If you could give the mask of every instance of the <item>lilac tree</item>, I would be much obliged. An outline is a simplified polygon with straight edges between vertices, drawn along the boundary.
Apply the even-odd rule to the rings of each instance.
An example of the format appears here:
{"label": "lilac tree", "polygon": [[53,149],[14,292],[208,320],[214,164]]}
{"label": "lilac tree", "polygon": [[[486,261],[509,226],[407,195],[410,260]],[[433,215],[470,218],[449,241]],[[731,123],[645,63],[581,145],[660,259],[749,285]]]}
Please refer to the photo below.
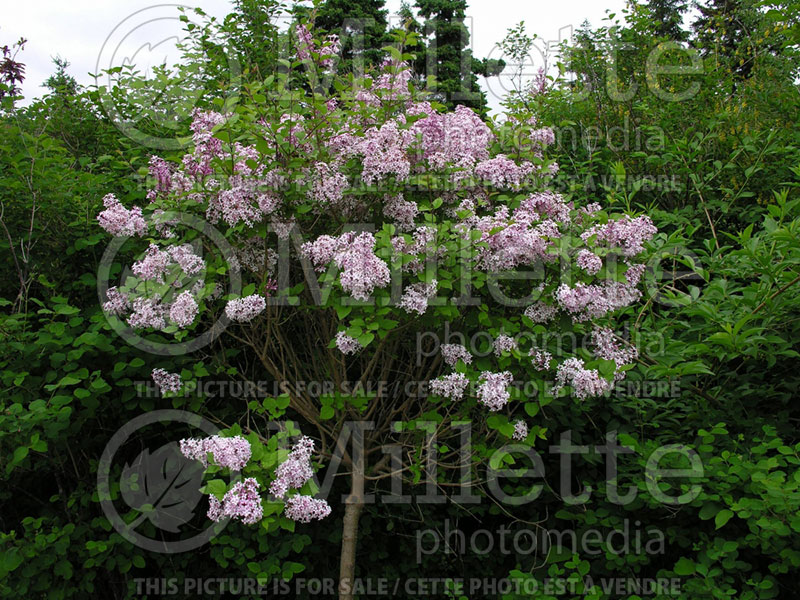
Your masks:
{"label": "lilac tree", "polygon": [[[178,164],[152,157],[149,206],[128,208],[109,195],[98,221],[113,236],[133,236],[144,252],[124,281],[105,292],[105,311],[118,325],[177,341],[222,322],[222,341],[247,350],[232,360],[238,378],[269,376],[285,392],[250,403],[239,424],[229,424],[223,437],[182,442],[182,452],[208,466],[209,518],[233,517],[269,528],[326,518],[331,510],[313,477],[315,461],[340,460],[351,482],[344,504],[339,597],[351,599],[359,518],[372,486],[383,480],[425,482],[427,496],[451,484],[472,500],[488,492],[482,483],[463,488],[475,469],[492,460],[494,449],[511,442],[531,446],[548,435],[543,409],[555,401],[582,403],[607,393],[636,357],[635,349],[615,334],[614,315],[641,299],[641,251],[656,230],[647,216],[617,215],[547,189],[558,167],[544,156],[555,135],[523,109],[512,110],[504,121],[486,122],[464,105],[446,113],[410,86],[409,56],[392,47],[382,69],[363,79],[332,77],[337,39],[318,44],[302,29],[299,56],[283,72],[245,90],[236,108],[194,112],[191,149]],[[233,252],[225,253],[182,226],[185,213],[201,218],[221,232]],[[157,369],[152,375],[165,394],[178,392],[186,378]],[[298,421],[267,433],[256,418],[274,421],[287,417]],[[464,451],[465,422],[483,441]],[[215,475],[226,469],[246,476],[230,486]],[[568,348],[551,344],[553,332],[577,341]],[[335,94],[319,92],[319,81],[331,78]],[[440,338],[444,325],[459,332],[456,341]],[[241,290],[223,285],[233,275],[242,280]],[[290,450],[286,442],[303,434]]]}

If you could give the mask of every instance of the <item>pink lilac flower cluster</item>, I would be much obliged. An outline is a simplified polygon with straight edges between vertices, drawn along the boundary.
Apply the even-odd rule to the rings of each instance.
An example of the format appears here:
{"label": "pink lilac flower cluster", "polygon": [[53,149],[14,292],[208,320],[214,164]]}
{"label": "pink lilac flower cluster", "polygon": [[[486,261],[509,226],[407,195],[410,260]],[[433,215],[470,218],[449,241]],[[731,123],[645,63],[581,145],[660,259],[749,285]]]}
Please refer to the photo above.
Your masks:
{"label": "pink lilac flower cluster", "polygon": [[209,506],[208,517],[214,521],[219,521],[224,518],[232,518],[241,520],[245,524],[253,524],[259,522],[263,517],[263,509],[258,491],[260,486],[255,478],[249,477],[240,482],[236,483],[224,496],[221,503],[214,495],[209,497],[210,508]]}
{"label": "pink lilac flower cluster", "polygon": [[171,305],[169,311],[170,320],[181,328],[185,328],[193,323],[198,313],[198,305],[194,297],[191,292],[187,290],[179,294],[175,301]]}
{"label": "pink lilac flower cluster", "polygon": [[435,380],[430,380],[430,392],[436,395],[454,400],[458,400],[462,399],[465,390],[469,384],[469,380],[463,373],[452,373]]}
{"label": "pink lilac flower cluster", "polygon": [[517,420],[514,425],[514,432],[512,436],[513,439],[519,441],[524,441],[527,437],[529,432],[527,424],[522,420]]}
{"label": "pink lilac flower cluster", "polygon": [[550,305],[542,301],[538,301],[532,305],[527,307],[523,314],[534,322],[537,323],[545,323],[551,321],[558,312],[558,306]]}
{"label": "pink lilac flower cluster", "polygon": [[638,351],[634,346],[627,347],[623,347],[618,341],[612,329],[604,327],[595,327],[592,332],[591,337],[591,341],[595,349],[595,355],[606,360],[613,360],[618,367],[632,363],[638,358]]}
{"label": "pink lilac flower cluster", "polygon": [[338,349],[345,355],[356,353],[362,349],[363,347],[358,340],[348,335],[344,332],[338,332],[335,338],[335,342]]}
{"label": "pink lilac flower cluster", "polygon": [[473,359],[472,355],[463,344],[442,344],[440,349],[444,359],[445,363],[454,368],[459,360],[460,360],[467,364],[471,364]]}
{"label": "pink lilac flower cluster", "polygon": [[321,50],[320,53],[323,57],[321,60],[321,66],[326,69],[330,69],[334,67],[335,57],[341,50],[341,42],[339,36],[335,34],[331,34],[327,36],[326,41]]}
{"label": "pink lilac flower cluster", "polygon": [[309,496],[301,495],[292,495],[286,502],[285,513],[286,517],[294,521],[302,523],[308,523],[314,520],[320,520],[331,514],[331,508],[327,502],[323,499],[316,499]]}
{"label": "pink lilac flower cluster", "polygon": [[611,389],[612,385],[609,381],[602,377],[596,369],[584,369],[584,360],[572,357],[566,360],[559,365],[556,372],[556,385],[553,390],[554,394],[558,393],[565,385],[569,385],[573,388],[575,396],[582,400],[587,398],[601,395],[607,392]]}
{"label": "pink lilac flower cluster", "polygon": [[335,255],[346,245],[341,238],[328,235],[321,235],[313,242],[306,242],[301,247],[301,252],[303,256],[312,262],[316,271],[320,272],[324,271],[327,264],[332,261]]}
{"label": "pink lilac flower cluster", "polygon": [[368,300],[376,287],[384,287],[390,283],[390,272],[386,263],[374,254],[375,238],[371,232],[347,232],[338,237],[323,235],[313,242],[306,242],[301,248],[303,255],[311,260],[317,270],[323,270],[325,265],[332,261],[341,269],[340,282],[343,289],[356,299],[364,301]]}
{"label": "pink lilac flower cluster", "polygon": [[286,460],[278,466],[275,472],[275,479],[270,486],[270,493],[283,500],[290,489],[299,489],[314,475],[311,466],[311,458],[314,448],[314,440],[304,435],[293,447]]}
{"label": "pink lilac flower cluster", "polygon": [[437,248],[435,243],[436,231],[433,227],[427,226],[419,226],[412,232],[410,243],[406,240],[405,236],[394,236],[391,240],[394,256],[397,257],[402,254],[413,255],[413,260],[404,263],[402,267],[403,271],[417,274],[421,272],[424,266],[423,262],[424,258],[436,252]]}
{"label": "pink lilac flower cluster", "polygon": [[283,219],[273,218],[270,223],[272,229],[276,234],[279,239],[284,240],[288,239],[292,231],[296,225],[296,218],[293,216],[288,219]]}
{"label": "pink lilac flower cluster", "polygon": [[149,163],[149,170],[150,174],[156,181],[156,186],[147,193],[147,199],[153,202],[160,197],[164,197],[171,192],[181,193],[190,191],[193,186],[192,179],[184,173],[175,169],[170,163],[159,157],[155,156],[151,156]]}
{"label": "pink lilac flower cluster", "polygon": [[383,212],[385,216],[393,220],[398,229],[406,231],[414,229],[414,222],[419,212],[417,202],[404,200],[402,194],[396,194],[394,195],[386,195],[384,199],[384,205]]}
{"label": "pink lilac flower cluster", "polygon": [[555,134],[552,128],[548,127],[544,127],[542,128],[534,129],[531,133],[531,137],[532,141],[541,147],[546,147],[555,143]]}
{"label": "pink lilac flower cluster", "polygon": [[156,281],[160,283],[164,283],[164,276],[169,273],[173,264],[179,265],[184,274],[191,276],[196,275],[204,269],[205,263],[202,258],[194,254],[192,246],[188,244],[167,247],[164,251],[154,244],[150,244],[144,259],[133,264],[132,271],[143,280]]}
{"label": "pink lilac flower cluster", "polygon": [[259,236],[253,236],[246,241],[241,247],[237,249],[237,256],[239,261],[242,266],[255,273],[260,274],[266,269],[266,274],[269,275],[273,274],[277,265],[278,255],[276,251],[270,248],[266,248],[264,239]]}
{"label": "pink lilac flower cluster", "polygon": [[399,99],[406,98],[410,95],[408,85],[412,77],[411,69],[407,63],[397,61],[387,57],[383,62],[381,66],[383,71],[373,85],[372,90],[376,91],[382,99],[391,101]]}
{"label": "pink lilac flower cluster", "polygon": [[420,138],[422,156],[432,168],[439,170],[449,167],[471,170],[478,162],[489,159],[489,145],[494,139],[494,135],[489,128],[477,114],[469,108],[460,105],[452,112],[442,114],[434,111],[428,103],[420,103],[409,108],[409,114],[423,114],[427,117],[417,120],[412,126],[412,132]]}
{"label": "pink lilac flower cluster", "polygon": [[242,298],[229,301],[225,308],[225,313],[230,320],[238,322],[249,322],[266,309],[266,303],[265,298],[257,294],[253,294]]}
{"label": "pink lilac flower cluster", "polygon": [[488,407],[490,411],[497,411],[503,408],[511,397],[507,387],[513,383],[513,375],[508,371],[498,373],[488,372],[482,372],[479,379],[479,384],[477,389],[478,399],[481,403]]}
{"label": "pink lilac flower cluster", "polygon": [[309,192],[309,198],[316,203],[319,208],[332,208],[345,215],[349,214],[355,208],[352,204],[344,201],[346,191],[349,186],[349,182],[346,176],[336,168],[321,162],[317,162],[314,168],[313,182]]}
{"label": "pink lilac flower cluster", "polygon": [[149,172],[156,180],[156,187],[147,194],[148,199],[152,200],[158,195],[171,191],[172,187],[172,169],[169,163],[163,159],[157,156],[151,156],[149,163]]}
{"label": "pink lilac flower cluster", "polygon": [[489,271],[502,271],[525,265],[532,265],[540,261],[553,262],[556,256],[548,251],[555,246],[555,241],[561,236],[557,224],[549,219],[531,226],[532,215],[518,210],[510,217],[507,206],[501,206],[493,215],[475,219],[472,224],[472,228],[483,233],[481,240],[487,246],[479,248],[478,257],[480,266]]}
{"label": "pink lilac flower cluster", "polygon": [[602,210],[601,204],[594,202],[582,207],[578,209],[579,216],[582,218],[591,217],[595,215]]}
{"label": "pink lilac flower cluster", "polygon": [[155,298],[146,298],[141,297],[133,299],[132,305],[132,312],[126,322],[134,329],[151,328],[158,330],[162,330],[166,328],[166,320],[168,307]]}
{"label": "pink lilac flower cluster", "polygon": [[159,388],[162,391],[176,393],[180,391],[182,385],[180,374],[174,373],[170,373],[163,369],[157,368],[152,371],[151,376],[154,382]]}
{"label": "pink lilac flower cluster", "polygon": [[295,33],[297,37],[297,57],[301,60],[308,60],[312,58],[312,54],[320,56],[320,65],[327,69],[333,67],[333,59],[334,55],[338,54],[341,46],[339,37],[335,35],[329,35],[325,44],[321,47],[317,47],[310,31],[304,24],[298,24],[295,28]]}
{"label": "pink lilac flower cluster", "polygon": [[192,289],[181,292],[171,304],[164,304],[156,298],[137,297],[131,301],[128,296],[121,292],[115,287],[111,287],[107,292],[108,301],[103,304],[103,310],[106,314],[120,316],[131,310],[131,314],[127,317],[127,322],[133,329],[152,328],[158,330],[164,330],[167,326],[167,318],[180,328],[186,328],[193,323],[199,312],[199,308],[195,295],[201,292],[204,284],[199,280]]}
{"label": "pink lilac flower cluster", "polygon": [[300,60],[309,60],[311,57],[311,52],[315,51],[315,47],[313,37],[308,28],[303,24],[298,24],[295,28],[295,32],[298,41],[297,46],[297,55]]}
{"label": "pink lilac flower cluster", "polygon": [[[381,65],[382,72],[369,89],[360,89],[354,98],[370,107],[379,107],[383,103],[387,103],[410,97],[408,85],[412,77],[411,70],[407,63],[394,61],[390,58],[386,58]],[[372,77],[367,77],[368,81],[372,82]]]}
{"label": "pink lilac flower cluster", "polygon": [[236,142],[232,154],[216,149],[212,154],[203,156],[203,163],[209,163],[215,157],[224,158],[233,162],[233,175],[228,178],[224,189],[216,179],[205,179],[204,185],[207,195],[194,194],[197,200],[202,201],[207,200],[206,217],[210,222],[215,224],[222,220],[232,227],[242,222],[251,227],[276,210],[278,204],[274,195],[263,190],[276,190],[280,185],[281,177],[273,171],[266,172],[266,166],[260,159],[260,154],[254,146],[247,146]]}
{"label": "pink lilac flower cluster", "polygon": [[526,199],[511,214],[506,206],[499,207],[493,215],[481,217],[468,217],[456,227],[463,230],[465,235],[471,235],[472,229],[485,233],[481,241],[486,241],[489,247],[488,254],[483,260],[485,268],[492,270],[502,270],[525,264],[532,264],[540,261],[551,262],[555,261],[555,254],[549,251],[555,248],[555,243],[561,236],[559,226],[569,224],[569,207],[558,194],[536,194]]}
{"label": "pink lilac flower cluster", "polygon": [[579,282],[572,288],[565,284],[561,284],[554,295],[560,306],[570,314],[575,322],[581,322],[602,317],[613,311],[630,305],[638,300],[641,296],[641,291],[631,284],[606,280],[599,285],[593,284],[587,285]]}
{"label": "pink lilac flower cluster", "polygon": [[277,291],[278,287],[278,283],[277,280],[271,278],[266,281],[264,285],[263,292],[266,297],[270,297],[273,293]]}
{"label": "pink lilac flower cluster", "polygon": [[[229,187],[209,197],[208,206],[206,216],[209,221],[214,224],[218,223],[220,219],[232,227],[242,223],[250,227],[262,220],[265,215],[261,204],[257,203],[261,197],[255,189],[253,184],[241,176],[232,176],[229,181]],[[269,214],[275,209],[269,204],[264,207],[269,209]]]}
{"label": "pink lilac flower cluster", "polygon": [[547,218],[560,223],[569,223],[571,220],[570,212],[573,207],[571,202],[566,202],[560,194],[550,191],[541,191],[533,194],[522,201],[518,210],[520,213],[525,212],[537,216],[542,219]]}
{"label": "pink lilac flower cluster", "polygon": [[159,247],[151,243],[146,253],[145,258],[140,261],[135,262],[132,267],[132,271],[140,278],[147,281],[155,281],[160,283],[164,283],[164,276],[169,272],[169,268],[172,262],[168,252],[160,250]]}
{"label": "pink lilac flower cluster", "polygon": [[504,155],[500,154],[490,159],[485,160],[477,164],[474,170],[476,176],[496,188],[504,188],[519,189],[532,174],[535,168],[532,162],[524,162],[521,166]]}
{"label": "pink lilac flower cluster", "polygon": [[537,96],[545,94],[547,90],[547,76],[544,67],[540,67],[531,82],[529,83],[528,92],[531,96]]}
{"label": "pink lilac flower cluster", "polygon": [[[234,163],[233,171],[238,174],[245,175],[251,175],[263,173],[264,167],[258,164],[260,160],[260,153],[254,146],[241,144],[235,141],[231,158]],[[256,166],[251,166],[253,162]]]}
{"label": "pink lilac flower cluster", "polygon": [[213,142],[218,142],[221,148],[221,141],[213,137],[213,128],[224,123],[226,119],[223,114],[213,111],[205,111],[198,108],[193,110],[192,117],[193,119],[190,127],[193,133],[193,141],[195,145],[207,144]]}
{"label": "pink lilac flower cluster", "polygon": [[170,256],[180,267],[185,274],[189,276],[198,275],[205,267],[205,261],[200,257],[194,253],[193,247],[189,244],[172,246],[167,250]]}
{"label": "pink lilac flower cluster", "polygon": [[501,357],[503,353],[518,349],[518,344],[516,340],[510,336],[503,334],[501,334],[494,340],[493,349],[495,356]]}
{"label": "pink lilac flower cluster", "polygon": [[216,435],[206,438],[188,438],[180,440],[180,451],[188,459],[200,461],[204,467],[208,466],[208,455],[212,454],[215,465],[235,471],[241,471],[251,458],[251,447],[249,442],[241,436],[225,437]]}
{"label": "pink lilac flower cluster", "polygon": [[355,100],[359,102],[363,102],[367,106],[374,107],[378,107],[380,104],[380,100],[378,96],[369,89],[360,89],[355,96]]}
{"label": "pink lilac flower cluster", "polygon": [[127,312],[130,308],[130,302],[126,294],[120,292],[116,286],[111,286],[106,292],[107,301],[103,305],[103,310],[106,314],[117,315],[121,315]]}
{"label": "pink lilac flower cluster", "polygon": [[193,133],[192,137],[195,147],[193,153],[184,155],[182,162],[186,173],[199,181],[205,177],[212,174],[211,159],[224,156],[221,140],[213,136],[213,129],[226,121],[225,115],[214,111],[205,111],[196,107],[192,114],[193,119],[190,128]]}
{"label": "pink lilac flower cluster", "polygon": [[593,235],[598,242],[604,242],[613,248],[618,248],[624,257],[631,257],[641,252],[644,248],[643,244],[651,239],[657,233],[657,229],[653,224],[652,220],[647,216],[641,216],[634,218],[626,215],[619,219],[610,221],[603,225],[596,225],[581,234],[581,238],[587,242]]}
{"label": "pink lilac flower cluster", "polygon": [[271,215],[280,205],[280,199],[273,192],[265,192],[260,194],[256,198],[256,202],[261,213],[265,216]]}
{"label": "pink lilac flower cluster", "polygon": [[142,211],[140,207],[135,207],[129,210],[125,208],[113,194],[108,194],[103,199],[104,210],[98,214],[98,221],[101,227],[113,236],[143,236],[147,234],[147,225],[142,215]]}
{"label": "pink lilac flower cluster", "polygon": [[404,292],[398,303],[398,307],[402,308],[408,313],[416,312],[419,316],[426,312],[430,299],[434,297],[436,293],[438,284],[437,280],[433,279],[430,283],[420,282],[409,285]]}
{"label": "pink lilac flower cluster", "polygon": [[305,139],[308,135],[304,124],[305,118],[303,115],[295,113],[286,113],[280,117],[280,129],[286,133],[286,140],[293,146],[302,151],[306,151],[311,148]]}
{"label": "pink lilac flower cluster", "polygon": [[577,266],[590,275],[595,275],[602,269],[602,259],[591,251],[586,249],[582,249],[578,253],[576,261]]}
{"label": "pink lilac flower cluster", "polygon": [[367,130],[354,151],[362,156],[362,179],[368,186],[385,180],[390,176],[394,176],[397,181],[404,181],[409,177],[411,166],[407,151],[413,139],[413,134],[407,129],[401,129],[395,121],[390,121],[377,128],[373,127]]}
{"label": "pink lilac flower cluster", "polygon": [[541,371],[548,370],[551,362],[553,358],[552,354],[546,351],[535,348],[533,348],[529,351],[529,355],[531,358],[531,365],[537,370]]}
{"label": "pink lilac flower cluster", "polygon": [[626,279],[631,286],[635,286],[639,284],[642,275],[643,275],[647,265],[639,263],[641,264],[630,265],[625,274]]}

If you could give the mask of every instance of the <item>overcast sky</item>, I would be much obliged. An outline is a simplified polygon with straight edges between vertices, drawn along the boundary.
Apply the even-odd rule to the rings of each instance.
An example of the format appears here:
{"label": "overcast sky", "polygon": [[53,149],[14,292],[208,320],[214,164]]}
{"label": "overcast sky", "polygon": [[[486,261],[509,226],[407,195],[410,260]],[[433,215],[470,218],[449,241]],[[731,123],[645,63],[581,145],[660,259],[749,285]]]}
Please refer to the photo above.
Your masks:
{"label": "overcast sky", "polygon": [[[42,84],[53,71],[52,57],[58,55],[72,63],[68,71],[83,85],[95,83],[88,73],[95,73],[98,63],[104,68],[130,59],[145,73],[150,65],[173,61],[178,56],[173,45],[181,34],[182,25],[178,20],[177,3],[159,3],[148,0],[30,0],[14,3],[14,9],[8,11],[0,29],[0,46],[14,42],[22,36],[29,40],[19,58],[26,66],[27,77],[22,89],[27,99],[42,94]],[[528,31],[539,35],[541,49],[547,41],[565,38],[586,19],[594,25],[600,25],[607,11],[620,11],[624,5],[624,0],[564,0],[552,1],[522,0],[471,0],[468,12],[475,56],[500,58],[500,54],[495,44],[504,37],[507,29],[520,21],[525,21]],[[231,0],[198,0],[184,5],[201,8],[208,14],[221,18],[231,9]],[[504,84],[496,80],[488,82],[490,103],[496,107]],[[387,6],[393,13],[399,8],[401,0],[388,0]],[[541,57],[534,51],[533,62],[541,62]]]}

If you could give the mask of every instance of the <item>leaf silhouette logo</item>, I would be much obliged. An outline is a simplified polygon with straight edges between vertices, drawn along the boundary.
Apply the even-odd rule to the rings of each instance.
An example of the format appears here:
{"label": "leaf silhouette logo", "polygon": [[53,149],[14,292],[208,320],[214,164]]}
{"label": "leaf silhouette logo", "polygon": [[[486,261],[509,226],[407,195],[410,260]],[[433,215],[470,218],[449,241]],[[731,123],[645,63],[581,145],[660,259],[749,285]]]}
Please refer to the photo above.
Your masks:
{"label": "leaf silhouette logo", "polygon": [[130,465],[125,464],[120,483],[120,491],[125,502],[132,508],[143,513],[128,526],[132,531],[147,518],[158,528],[170,532],[179,532],[179,528],[194,516],[194,510],[202,497],[200,490],[202,485],[203,469],[199,462],[186,459],[181,453],[177,442],[173,441],[164,445],[150,455],[149,449],[143,450]]}

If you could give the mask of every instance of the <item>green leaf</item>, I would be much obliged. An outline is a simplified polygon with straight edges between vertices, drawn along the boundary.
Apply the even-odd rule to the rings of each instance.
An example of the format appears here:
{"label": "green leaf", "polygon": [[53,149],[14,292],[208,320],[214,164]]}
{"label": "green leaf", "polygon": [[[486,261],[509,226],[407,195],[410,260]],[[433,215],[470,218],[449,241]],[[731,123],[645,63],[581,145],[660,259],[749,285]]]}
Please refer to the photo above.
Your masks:
{"label": "green leaf", "polygon": [[13,454],[13,459],[11,463],[16,464],[22,461],[27,456],[29,452],[29,447],[21,446],[16,448]]}
{"label": "green leaf", "polygon": [[691,575],[695,573],[695,563],[691,560],[687,558],[683,557],[679,559],[674,568],[674,572],[678,575]]}
{"label": "green leaf", "polygon": [[612,381],[616,372],[616,365],[615,361],[603,359],[599,361],[598,370],[601,375],[606,379]]}
{"label": "green leaf", "polygon": [[2,558],[0,558],[0,574],[4,574],[14,570],[23,562],[23,557],[19,552],[18,548],[14,547],[5,549],[2,554]]}
{"label": "green leaf", "polygon": [[712,502],[707,504],[702,507],[699,513],[700,519],[704,520],[708,520],[715,516],[720,510],[720,505]]}
{"label": "green leaf", "polygon": [[205,492],[212,494],[221,500],[227,491],[227,485],[223,480],[215,479],[207,482],[204,488]]}
{"label": "green leaf", "polygon": [[534,402],[527,402],[524,406],[525,411],[529,416],[534,417],[539,413],[539,407],[538,403]]}
{"label": "green leaf", "polygon": [[358,336],[358,342],[364,347],[368,346],[374,339],[375,337],[374,333],[370,332],[366,332]]}
{"label": "green leaf", "polygon": [[715,521],[716,529],[723,527],[730,519],[734,514],[730,509],[724,509],[716,514]]}

